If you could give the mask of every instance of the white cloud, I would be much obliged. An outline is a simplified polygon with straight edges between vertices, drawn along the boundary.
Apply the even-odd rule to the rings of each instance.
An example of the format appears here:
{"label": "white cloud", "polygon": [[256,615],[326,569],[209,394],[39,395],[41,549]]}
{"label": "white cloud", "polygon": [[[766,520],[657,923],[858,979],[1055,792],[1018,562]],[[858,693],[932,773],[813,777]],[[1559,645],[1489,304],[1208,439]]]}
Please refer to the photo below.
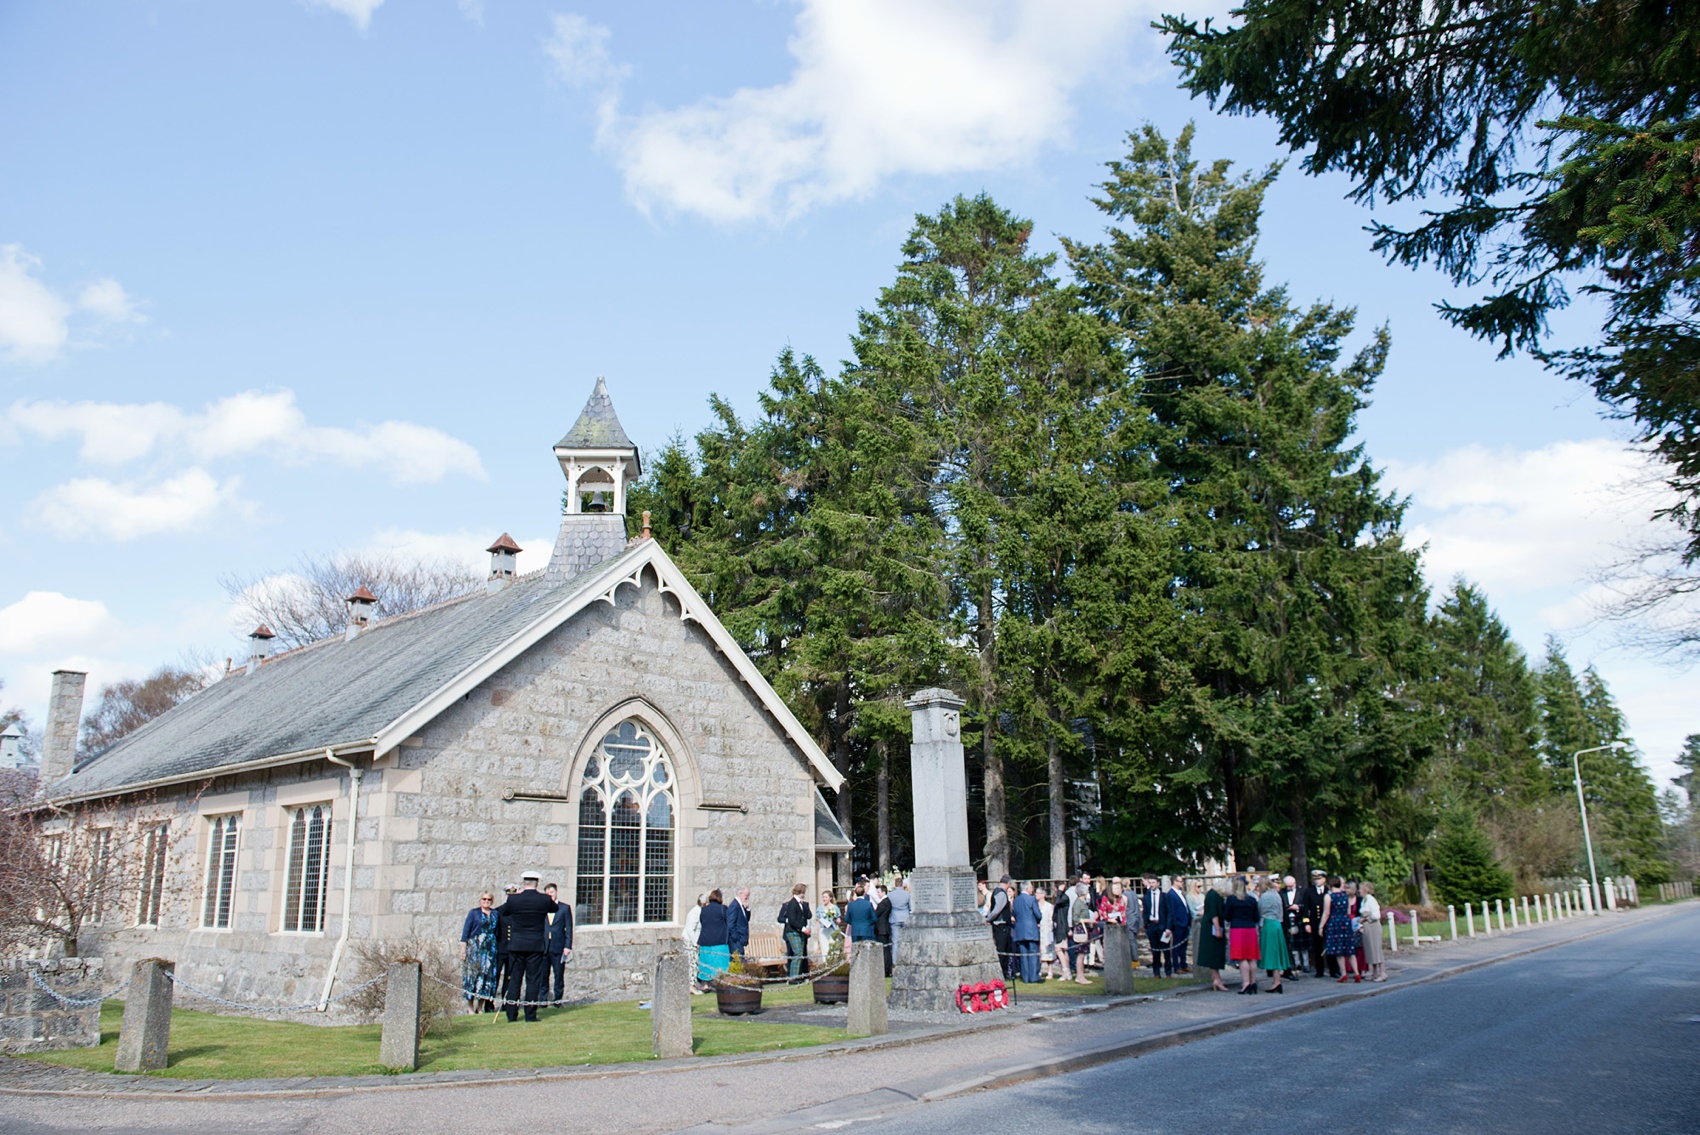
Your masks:
{"label": "white cloud", "polygon": [[367,30],[373,13],[383,4],[384,0],[302,0],[307,6],[327,9],[345,16],[361,31]]}
{"label": "white cloud", "polygon": [[576,16],[559,16],[545,49],[563,80],[598,89],[600,145],[614,156],[637,205],[696,213],[717,221],[796,216],[812,208],[866,195],[888,178],[906,174],[940,175],[1020,164],[1067,136],[1075,92],[1127,56],[1160,4],[1119,0],[962,0],[924,5],[901,0],[802,0],[789,48],[797,67],[784,83],[701,100],[689,106],[623,115],[616,104],[623,71],[611,61],[607,30]]}
{"label": "white cloud", "polygon": [[463,18],[481,28],[484,26],[484,20],[485,12],[483,0],[458,0],[458,6]]}
{"label": "white cloud", "polygon": [[140,322],[144,319],[138,312],[134,301],[117,281],[109,277],[104,277],[86,286],[78,296],[77,307],[113,322]]}
{"label": "white cloud", "polygon": [[629,73],[629,69],[614,63],[608,49],[611,34],[608,28],[592,23],[582,16],[570,13],[553,17],[551,35],[544,41],[544,50],[553,62],[558,76],[574,87],[609,87],[617,85]]}
{"label": "white cloud", "polygon": [[1646,456],[1619,441],[1559,441],[1534,450],[1490,449],[1476,445],[1454,450],[1429,461],[1387,463],[1389,483],[1414,498],[1414,521],[1409,531],[1413,543],[1427,542],[1426,567],[1429,578],[1439,584],[1458,574],[1481,585],[1491,594],[1523,593],[1549,587],[1581,587],[1594,571],[1648,531],[1658,491],[1647,486],[1653,467]]}
{"label": "white cloud", "polygon": [[0,245],[0,361],[39,364],[52,361],[71,340],[71,317],[78,312],[87,314],[104,324],[143,321],[135,302],[117,281],[106,276],[83,287],[74,305],[36,276],[42,262],[15,244]]}
{"label": "white cloud", "polygon": [[26,253],[17,244],[0,245],[0,353],[10,361],[32,363],[46,362],[55,357],[68,339],[70,306],[34,275],[41,262]]}
{"label": "white cloud", "polygon": [[101,601],[74,599],[57,592],[31,591],[15,603],[0,609],[0,654],[25,654],[48,648],[57,650],[88,641],[112,629],[113,621],[107,606]]}
{"label": "white cloud", "polygon": [[225,506],[238,504],[236,477],[221,482],[197,466],[162,480],[148,484],[120,483],[102,478],[79,478],[51,488],[34,500],[30,509],[36,522],[64,537],[99,535],[119,542],[160,533],[183,532],[201,525]]}
{"label": "white cloud", "polygon": [[194,414],[165,403],[125,404],[102,402],[18,402],[8,410],[3,426],[7,435],[31,434],[45,440],[79,438],[81,459],[92,464],[129,464],[156,452],[182,453],[202,463],[245,456],[259,456],[286,464],[324,459],[352,469],[376,468],[395,484],[435,483],[454,473],[483,479],[486,474],[475,447],[435,428],[404,421],[389,421],[353,428],[312,426],[297,405],[292,390],[269,392],[248,391],[211,402]]}

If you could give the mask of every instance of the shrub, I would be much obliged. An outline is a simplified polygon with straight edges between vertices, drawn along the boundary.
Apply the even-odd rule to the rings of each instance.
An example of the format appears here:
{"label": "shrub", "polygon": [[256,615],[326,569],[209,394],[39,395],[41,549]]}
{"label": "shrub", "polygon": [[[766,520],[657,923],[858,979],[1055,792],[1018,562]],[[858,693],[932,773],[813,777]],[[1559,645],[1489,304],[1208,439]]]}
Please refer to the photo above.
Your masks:
{"label": "shrub", "polygon": [[1435,888],[1443,902],[1460,905],[1513,897],[1513,876],[1496,862],[1491,842],[1472,815],[1454,812],[1443,818],[1440,834],[1433,847],[1432,862],[1436,871]]}
{"label": "shrub", "polygon": [[[465,1011],[465,1003],[459,992],[462,983],[460,959],[441,942],[411,938],[399,941],[366,941],[353,944],[358,966],[355,982],[360,984],[388,971],[391,965],[403,961],[420,961],[422,970],[419,1025],[419,1039],[423,1039],[437,1023]],[[386,983],[380,982],[360,990],[345,1003],[367,1022],[381,1020],[385,1007]]]}

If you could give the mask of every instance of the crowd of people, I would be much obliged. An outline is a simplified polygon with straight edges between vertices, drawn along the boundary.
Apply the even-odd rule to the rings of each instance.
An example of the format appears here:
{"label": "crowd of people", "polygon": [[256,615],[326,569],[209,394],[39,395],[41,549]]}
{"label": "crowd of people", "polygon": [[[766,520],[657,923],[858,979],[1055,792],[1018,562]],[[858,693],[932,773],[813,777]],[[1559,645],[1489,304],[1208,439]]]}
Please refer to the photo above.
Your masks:
{"label": "crowd of people", "polygon": [[[1201,970],[1217,990],[1228,991],[1223,975],[1237,970],[1240,994],[1277,993],[1302,971],[1346,981],[1386,981],[1380,908],[1370,882],[1350,883],[1317,869],[1304,887],[1291,877],[1241,875],[1209,881],[1149,874],[1137,880],[1084,874],[1069,884],[1016,883],[1008,876],[978,885],[980,915],[989,926],[1005,979],[1030,984],[1064,980],[1090,985],[1088,971],[1104,967],[1104,938],[1110,927],[1121,927],[1154,977],[1186,976]],[[572,904],[559,900],[556,883],[539,889],[540,875],[526,871],[519,887],[508,887],[500,907],[487,892],[465,918],[461,938],[463,988],[475,1012],[494,1011],[500,1002],[511,1021],[520,1007],[534,1021],[538,1004],[564,1002],[564,969],[573,949]],[[869,940],[882,946],[887,977],[913,908],[904,876],[861,878],[842,896],[825,889],[811,908],[806,885],[798,883],[776,913],[788,979],[807,978],[813,961],[848,955],[848,944]],[[749,887],[737,887],[729,902],[720,888],[699,895],[684,921],[683,936],[697,951],[696,989],[704,991],[747,952],[752,916]]]}
{"label": "crowd of people", "polygon": [[539,890],[540,875],[533,871],[523,872],[520,885],[506,888],[502,905],[495,905],[493,893],[485,891],[463,921],[460,949],[463,992],[474,1013],[496,1011],[499,1003],[509,1021],[515,1021],[522,1007],[525,1021],[536,1021],[540,1004],[561,1004],[565,999],[565,968],[573,949],[573,919],[571,902],[559,901],[559,888],[554,882]]}

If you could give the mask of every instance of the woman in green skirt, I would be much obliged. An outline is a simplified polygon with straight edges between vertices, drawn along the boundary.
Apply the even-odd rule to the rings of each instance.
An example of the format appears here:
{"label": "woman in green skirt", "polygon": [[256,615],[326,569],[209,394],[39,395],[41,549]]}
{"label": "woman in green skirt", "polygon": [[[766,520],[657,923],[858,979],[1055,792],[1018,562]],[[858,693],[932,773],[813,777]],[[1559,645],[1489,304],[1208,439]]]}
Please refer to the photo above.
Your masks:
{"label": "woman in green skirt", "polygon": [[1292,962],[1283,931],[1284,908],[1279,891],[1279,885],[1273,876],[1267,876],[1260,882],[1258,902],[1260,918],[1259,937],[1260,956],[1258,964],[1275,983],[1268,991],[1276,993],[1284,992],[1280,975],[1291,968]]}
{"label": "woman in green skirt", "polygon": [[1221,981],[1220,972],[1227,965],[1227,929],[1224,913],[1225,900],[1222,892],[1223,880],[1217,878],[1205,893],[1201,919],[1202,925],[1201,937],[1196,954],[1196,966],[1210,975],[1213,989],[1227,992],[1227,988]]}

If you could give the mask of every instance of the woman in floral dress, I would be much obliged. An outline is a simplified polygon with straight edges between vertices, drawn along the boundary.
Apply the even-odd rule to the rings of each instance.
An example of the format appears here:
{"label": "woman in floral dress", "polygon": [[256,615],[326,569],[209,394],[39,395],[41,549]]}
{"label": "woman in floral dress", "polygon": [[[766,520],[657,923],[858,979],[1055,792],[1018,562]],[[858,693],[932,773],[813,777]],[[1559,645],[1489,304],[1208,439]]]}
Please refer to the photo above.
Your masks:
{"label": "woman in floral dress", "polygon": [[496,934],[498,918],[493,908],[493,894],[484,892],[480,897],[478,906],[469,911],[463,924],[461,948],[463,991],[474,1012],[494,1012],[497,991],[497,941]]}

